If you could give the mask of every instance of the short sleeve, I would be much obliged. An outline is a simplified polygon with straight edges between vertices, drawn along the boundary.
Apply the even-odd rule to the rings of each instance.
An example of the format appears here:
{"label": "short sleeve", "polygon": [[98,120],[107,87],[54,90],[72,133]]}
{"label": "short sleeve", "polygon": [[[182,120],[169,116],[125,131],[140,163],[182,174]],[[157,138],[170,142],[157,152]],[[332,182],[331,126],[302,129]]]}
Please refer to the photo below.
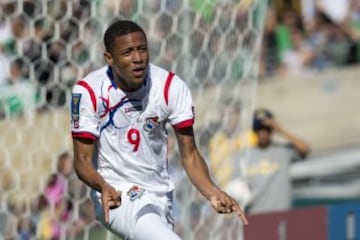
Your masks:
{"label": "short sleeve", "polygon": [[174,76],[168,90],[169,91],[168,96],[168,101],[169,117],[168,117],[170,124],[176,128],[182,128],[187,127],[193,125],[195,116],[194,115],[194,108],[191,93],[185,82],[181,80],[178,76]]}
{"label": "short sleeve", "polygon": [[99,136],[99,119],[97,115],[96,108],[96,98],[94,98],[94,92],[89,86],[85,87],[80,85],[75,85],[72,90],[71,105],[70,109],[71,113],[71,129],[73,137],[77,137],[95,139]]}

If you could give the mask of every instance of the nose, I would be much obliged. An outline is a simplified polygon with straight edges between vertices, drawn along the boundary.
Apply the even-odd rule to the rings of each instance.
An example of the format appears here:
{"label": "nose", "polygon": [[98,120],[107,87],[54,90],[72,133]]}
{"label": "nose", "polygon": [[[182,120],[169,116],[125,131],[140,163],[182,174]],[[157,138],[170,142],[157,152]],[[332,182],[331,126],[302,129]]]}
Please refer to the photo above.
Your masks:
{"label": "nose", "polygon": [[142,62],[143,58],[142,59],[142,54],[138,51],[134,51],[133,54],[133,62]]}

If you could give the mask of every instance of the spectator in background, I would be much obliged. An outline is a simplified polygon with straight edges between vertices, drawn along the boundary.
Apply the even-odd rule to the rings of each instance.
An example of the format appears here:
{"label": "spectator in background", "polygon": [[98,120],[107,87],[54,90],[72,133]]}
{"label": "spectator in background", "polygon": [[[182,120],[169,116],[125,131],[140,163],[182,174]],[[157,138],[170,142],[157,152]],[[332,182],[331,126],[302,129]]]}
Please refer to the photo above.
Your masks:
{"label": "spectator in background", "polygon": [[45,197],[46,195],[48,201],[52,204],[59,204],[61,201],[66,195],[67,194],[68,182],[69,177],[74,173],[73,164],[73,159],[69,152],[64,152],[59,155],[57,163],[57,171],[51,175],[48,181],[48,183],[45,190]]}
{"label": "spectator in background", "polygon": [[296,75],[315,70],[322,70],[329,67],[344,66],[360,62],[360,36],[358,16],[359,8],[358,0],[337,0],[332,2],[332,4],[327,4],[327,0],[303,0],[299,1],[295,0],[288,1],[280,0],[271,0],[264,29],[264,39],[262,48],[260,76],[264,77],[282,75]]}
{"label": "spectator in background", "polygon": [[60,222],[64,223],[70,220],[72,216],[73,204],[68,198],[68,185],[69,177],[74,173],[73,164],[73,158],[68,152],[64,152],[59,155],[57,162],[57,171],[51,175],[48,181],[47,185],[45,189],[44,194],[49,205],[49,212],[43,216],[45,222],[53,222],[51,228],[57,231],[53,231],[55,236],[60,234]]}
{"label": "spectator in background", "polygon": [[278,54],[280,62],[280,73],[291,75],[298,75],[303,73],[309,69],[312,63],[313,57],[313,50],[309,44],[305,40],[303,29],[303,24],[299,12],[293,9],[289,9],[283,11],[279,18],[280,19],[279,23],[276,27],[276,44],[278,48]]}
{"label": "spectator in background", "polygon": [[31,218],[29,217],[24,217],[20,218],[17,224],[17,231],[19,239],[20,240],[30,240],[36,233],[36,229],[35,224]]}
{"label": "spectator in background", "polygon": [[4,112],[4,114],[10,116],[26,114],[26,115],[33,114],[36,106],[36,92],[35,87],[28,79],[28,73],[29,69],[25,61],[19,58],[17,58],[11,61],[8,67],[8,77],[5,79],[6,83],[2,86],[0,86],[0,100],[4,105],[4,109],[0,109],[0,112]]}
{"label": "spectator in background", "polygon": [[222,111],[220,116],[224,122],[221,125],[217,124],[210,126],[210,130],[217,130],[210,138],[208,145],[209,159],[211,172],[213,173],[216,180],[221,187],[225,187],[234,175],[235,174],[231,156],[235,151],[239,151],[247,147],[256,145],[256,137],[252,132],[246,131],[240,127],[241,103],[230,98],[225,100],[220,107]]}
{"label": "spectator in background", "polygon": [[360,36],[352,17],[354,12],[356,12],[356,4],[357,0],[335,0],[328,4],[328,2],[324,0],[302,0],[302,8],[303,22],[305,23],[306,37],[313,46],[315,58],[314,65],[317,68],[322,68],[325,66],[341,66],[353,64],[359,62],[360,58],[359,44]]}
{"label": "spectator in background", "polygon": [[261,51],[260,62],[260,76],[269,76],[276,75],[279,68],[279,53],[276,30],[277,30],[277,23],[278,25],[275,9],[269,6],[266,17],[264,25],[264,32]]}
{"label": "spectator in background", "polygon": [[307,40],[303,30],[303,25],[299,10],[299,4],[286,4],[281,1],[275,1],[274,6],[270,6],[267,13],[264,30],[264,39],[262,49],[260,75],[263,76],[271,76],[281,74],[292,75],[301,74],[309,70],[312,66],[315,56],[313,47]]}
{"label": "spectator in background", "polygon": [[32,213],[36,218],[37,232],[36,236],[40,239],[58,239],[60,236],[60,226],[57,221],[57,220],[52,212],[47,199],[44,194],[40,194],[32,203]]}
{"label": "spectator in background", "polygon": [[[85,225],[89,223],[95,219],[95,213],[92,206],[89,207],[85,202],[91,200],[86,195],[86,186],[74,175],[73,158],[72,156],[67,150],[58,156],[56,171],[49,178],[43,195],[38,198],[34,207],[34,214],[38,219],[38,235],[42,236],[42,239],[54,238],[58,238],[61,234],[65,234],[69,238],[74,237],[81,233],[84,229]],[[79,205],[80,211],[74,211],[74,205],[81,200],[83,203]],[[66,228],[61,228],[61,225],[66,225]],[[65,230],[65,233],[60,232]]]}
{"label": "spectator in background", "polygon": [[[253,123],[253,129],[258,138],[258,145],[250,149],[249,155],[244,152],[235,154],[236,159],[247,160],[247,165],[245,175],[248,184],[252,194],[252,198],[247,210],[250,214],[259,213],[263,213],[273,211],[280,211],[289,209],[292,205],[292,193],[291,180],[289,174],[289,170],[292,162],[305,158],[310,150],[309,145],[301,139],[292,134],[278,123],[271,112],[265,109],[259,109],[255,111]],[[287,140],[288,144],[278,144],[273,141],[273,133],[279,134]]]}
{"label": "spectator in background", "polygon": [[304,37],[303,32],[297,29],[294,29],[291,34],[292,47],[284,51],[282,57],[282,62],[287,75],[300,75],[309,71],[312,65],[313,61],[315,57],[314,55],[314,51],[311,46],[306,42]]}

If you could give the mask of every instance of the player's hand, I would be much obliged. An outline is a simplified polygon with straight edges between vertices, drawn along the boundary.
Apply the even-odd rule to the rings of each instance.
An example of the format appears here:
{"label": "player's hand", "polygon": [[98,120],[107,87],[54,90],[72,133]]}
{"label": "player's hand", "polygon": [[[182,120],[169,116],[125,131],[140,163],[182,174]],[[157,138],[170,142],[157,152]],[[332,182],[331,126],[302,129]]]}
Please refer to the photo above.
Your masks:
{"label": "player's hand", "polygon": [[235,213],[236,214],[240,217],[244,225],[248,225],[248,221],[244,213],[240,207],[237,201],[224,192],[220,191],[214,195],[210,197],[210,201],[212,206],[218,213],[227,214]]}
{"label": "player's hand", "polygon": [[102,188],[101,193],[101,200],[105,217],[105,223],[109,223],[109,209],[111,209],[119,207],[121,204],[121,191],[117,191],[116,189],[109,185],[106,185]]}

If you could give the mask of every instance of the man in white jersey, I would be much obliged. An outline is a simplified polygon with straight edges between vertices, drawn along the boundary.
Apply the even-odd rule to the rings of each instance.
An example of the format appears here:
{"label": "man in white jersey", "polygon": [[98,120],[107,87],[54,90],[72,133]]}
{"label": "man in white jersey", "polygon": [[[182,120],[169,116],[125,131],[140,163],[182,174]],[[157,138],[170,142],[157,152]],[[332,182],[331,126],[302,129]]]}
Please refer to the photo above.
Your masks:
{"label": "man in white jersey", "polygon": [[[126,239],[166,240],[180,239],[173,231],[173,223],[171,215],[171,196],[174,186],[169,178],[167,156],[167,140],[166,123],[170,123],[175,131],[184,168],[191,181],[210,202],[218,213],[236,213],[246,225],[247,221],[237,202],[214,184],[211,179],[205,161],[199,153],[196,146],[193,133],[194,113],[191,94],[185,83],[178,76],[150,63],[146,35],[142,28],[132,21],[116,21],[105,31],[104,40],[106,51],[104,55],[107,65],[87,75],[73,87],[71,107],[75,170],[80,179],[93,189],[92,199],[95,203],[98,218],[109,230]],[[93,164],[94,156],[97,161]]]}

